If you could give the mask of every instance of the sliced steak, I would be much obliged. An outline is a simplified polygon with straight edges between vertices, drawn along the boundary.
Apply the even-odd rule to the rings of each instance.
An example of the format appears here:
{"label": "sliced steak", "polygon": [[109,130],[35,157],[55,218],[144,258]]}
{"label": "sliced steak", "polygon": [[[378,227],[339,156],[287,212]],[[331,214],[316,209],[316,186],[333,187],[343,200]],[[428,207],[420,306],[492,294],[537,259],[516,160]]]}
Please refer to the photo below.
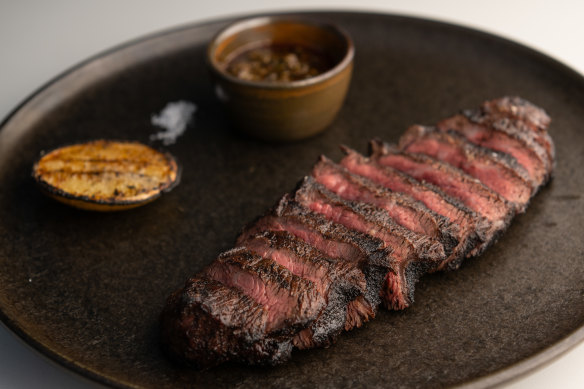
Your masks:
{"label": "sliced steak", "polygon": [[481,110],[487,114],[493,116],[502,116],[519,119],[526,123],[535,131],[545,131],[548,127],[551,121],[551,119],[543,109],[522,98],[515,96],[507,96],[495,99],[484,102],[481,106]]}
{"label": "sliced steak", "polygon": [[424,155],[402,152],[395,147],[375,140],[372,144],[373,154],[372,158],[382,165],[393,167],[408,174],[417,179],[429,182],[439,187],[450,196],[460,199],[465,205],[484,217],[491,223],[491,229],[488,240],[496,239],[501,232],[505,230],[514,214],[513,206],[496,193],[488,188],[476,179],[455,168],[450,165]]}
{"label": "sliced steak", "polygon": [[400,225],[416,233],[426,235],[438,241],[443,245],[446,255],[450,255],[453,249],[458,243],[457,235],[459,230],[442,216],[435,213],[422,204],[406,194],[392,191],[377,184],[367,178],[352,173],[345,168],[323,156],[322,155],[313,169],[312,174],[316,181],[346,200],[368,203],[383,209]]}
{"label": "sliced steak", "polygon": [[[295,200],[316,212],[345,225],[354,223],[355,227],[349,227],[372,235],[379,234],[386,243],[393,248],[393,256],[401,258],[415,257],[434,261],[444,258],[444,247],[434,239],[424,234],[419,234],[401,226],[384,210],[374,205],[362,202],[346,200],[330,191],[312,177],[306,176],[295,192]],[[367,224],[363,226],[357,219]],[[333,208],[336,212],[329,210]]]}
{"label": "sliced steak", "polygon": [[550,122],[550,118],[541,108],[537,107],[523,99],[512,97],[504,97],[502,98],[489,101],[482,104],[480,110],[474,114],[473,120],[480,122],[485,122],[496,123],[502,127],[506,127],[522,135],[531,142],[541,145],[545,150],[552,167],[555,159],[555,147],[553,142],[547,131]]}
{"label": "sliced steak", "polygon": [[255,254],[243,247],[237,247],[222,254],[206,268],[204,272],[209,278],[214,279],[226,285],[240,290],[260,304],[262,304],[268,312],[266,332],[279,331],[293,331],[297,328],[302,328],[315,319],[324,308],[326,303],[324,296],[318,292],[314,284],[310,281],[297,276],[270,258],[264,258]]}
{"label": "sliced steak", "polygon": [[328,256],[339,260],[353,263],[363,272],[366,282],[366,292],[364,298],[358,298],[349,304],[345,326],[347,330],[360,325],[375,316],[376,310],[381,301],[379,291],[382,290],[389,267],[389,259],[392,255],[392,248],[386,246],[381,240],[359,232],[351,230],[340,224],[332,222],[302,206],[292,199],[290,195],[285,195],[274,209],[246,227],[237,240],[237,244],[242,244],[251,237],[264,231],[286,231],[322,252]]}
{"label": "sliced steak", "polygon": [[518,134],[516,136],[524,140],[530,147],[538,152],[538,155],[543,150],[542,154],[546,157],[548,170],[548,175],[555,166],[555,146],[547,131],[535,132],[524,122],[518,119],[505,117],[493,116],[482,114],[479,116],[475,115],[471,117],[479,123],[484,123],[508,133]]}
{"label": "sliced steak", "polygon": [[[442,245],[424,235],[417,234],[400,226],[383,210],[369,204],[346,201],[334,194],[318,183],[311,177],[306,177],[300,187],[296,190],[295,199],[300,203],[313,211],[324,215],[327,219],[344,225],[348,228],[353,229],[380,239],[388,246],[393,248],[393,256],[389,258],[391,271],[388,275],[390,289],[384,294],[386,298],[384,302],[387,306],[396,309],[402,309],[412,304],[415,284],[421,275],[438,266],[445,258],[444,250]],[[395,293],[397,287],[401,288]]]}
{"label": "sliced steak", "polygon": [[332,284],[338,284],[346,281],[360,291],[364,291],[366,286],[364,277],[362,273],[353,261],[342,261],[328,257],[322,252],[286,231],[266,231],[238,242],[242,246],[262,257],[269,258],[287,269],[295,275],[313,282],[319,292],[325,295]]}
{"label": "sliced steak", "polygon": [[368,178],[374,182],[393,191],[405,193],[424,204],[428,208],[447,219],[452,224],[458,226],[459,233],[458,237],[459,243],[441,267],[445,269],[455,269],[459,267],[463,259],[469,256],[477,254],[485,247],[486,237],[490,224],[484,219],[455,199],[443,192],[438,188],[427,183],[423,183],[404,173],[390,167],[382,166],[350,149],[344,148],[347,155],[340,163],[350,171]]}
{"label": "sliced steak", "polygon": [[552,169],[549,155],[544,148],[525,132],[517,131],[517,125],[513,125],[512,121],[507,119],[495,120],[489,120],[476,112],[464,111],[465,112],[443,120],[437,124],[437,128],[443,131],[456,131],[474,144],[511,155],[526,169],[535,186],[539,187],[548,182]]}
{"label": "sliced steak", "polygon": [[506,122],[508,127],[510,122],[515,130],[532,139],[546,150],[550,164],[553,168],[555,160],[555,146],[547,131],[549,125],[551,120],[545,111],[524,99],[514,96],[509,97],[504,97],[484,102],[481,106],[480,110],[482,114],[481,117],[492,122]]}
{"label": "sliced steak", "polygon": [[367,158],[345,148],[347,155],[339,165],[323,157],[293,193],[286,195],[266,214],[244,228],[233,249],[225,252],[170,296],[161,315],[162,344],[173,357],[201,368],[208,368],[227,361],[258,365],[276,365],[289,359],[293,350],[327,346],[333,343],[341,332],[360,326],[374,316],[380,303],[394,309],[403,309],[413,303],[415,283],[428,271],[457,268],[463,259],[481,253],[506,228],[517,209],[523,210],[532,194],[550,178],[554,163],[554,146],[547,132],[550,119],[543,110],[518,97],[506,97],[485,102],[478,110],[465,112],[440,122],[438,128],[414,126],[401,138],[399,147],[376,141],[372,142],[372,156]]}
{"label": "sliced steak", "polygon": [[235,288],[230,287],[202,275],[195,276],[187,281],[185,287],[173,293],[168,299],[161,316],[161,331],[162,342],[168,354],[181,362],[185,362],[200,368],[209,368],[230,360],[248,364],[275,365],[288,359],[293,348],[290,336],[282,336],[277,333],[266,333],[266,326],[269,314],[264,306]]}
{"label": "sliced steak", "polygon": [[[169,354],[204,368],[230,360],[251,364],[274,365],[288,360],[293,349],[330,345],[345,327],[347,322],[362,321],[361,315],[373,314],[362,301],[366,286],[363,274],[357,267],[327,258],[315,249],[286,233],[272,233],[268,232],[246,240],[253,249],[237,247],[222,254],[198,275],[189,280],[184,288],[174,293],[169,299],[162,315],[163,338]],[[347,312],[347,305],[354,300],[353,309],[365,310],[355,319],[355,312]]]}
{"label": "sliced steak", "polygon": [[[286,268],[296,276],[307,279],[315,285],[320,294],[327,298],[327,307],[321,314],[309,327],[297,334],[293,340],[294,346],[300,349],[327,346],[333,343],[336,338],[345,327],[345,322],[355,320],[352,309],[364,306],[363,297],[366,293],[366,283],[364,275],[354,262],[335,259],[326,256],[321,252],[293,235],[285,231],[267,231],[240,242],[249,250],[262,257],[271,259],[280,265]],[[348,314],[348,304],[358,299],[357,307],[352,307]],[[365,317],[370,316],[371,311],[359,313]]]}
{"label": "sliced steak", "polygon": [[442,132],[433,127],[415,125],[410,127],[399,140],[399,148],[403,151],[427,155],[451,165],[476,178],[491,189],[513,204],[518,212],[524,212],[534,188],[529,181],[529,176],[526,170],[512,157],[507,154],[486,150],[469,142],[463,137],[454,132]]}
{"label": "sliced steak", "polygon": [[549,125],[551,120],[544,110],[521,98],[517,97],[503,97],[492,100],[483,103],[479,109],[463,111],[463,115],[469,118],[475,123],[484,124],[500,127],[511,133],[518,135],[530,143],[537,143],[546,151],[547,159],[552,167],[555,157],[555,149],[554,144],[547,131]]}

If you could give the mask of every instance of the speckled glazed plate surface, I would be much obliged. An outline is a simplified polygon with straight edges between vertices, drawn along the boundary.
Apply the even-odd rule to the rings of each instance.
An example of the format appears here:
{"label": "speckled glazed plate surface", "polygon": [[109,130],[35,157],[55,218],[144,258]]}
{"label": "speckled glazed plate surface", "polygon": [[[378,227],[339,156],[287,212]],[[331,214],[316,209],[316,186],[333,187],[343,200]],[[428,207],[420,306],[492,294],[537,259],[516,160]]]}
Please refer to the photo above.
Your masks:
{"label": "speckled glazed plate surface", "polygon": [[[378,14],[324,13],[315,15],[338,23],[352,35],[356,48],[354,79],[344,108],[332,126],[320,136],[298,143],[281,145],[265,144],[239,135],[231,128],[214,96],[204,61],[205,44],[227,21],[190,26],[140,40],[94,58],[61,76],[29,99],[5,121],[0,133],[0,306],[1,320],[36,348],[77,372],[111,385],[161,388],[190,386],[211,387],[441,387],[465,384],[481,387],[503,381],[552,358],[584,338],[584,170],[584,79],[564,66],[522,46],[480,32],[429,21]],[[227,365],[203,372],[176,367],[161,353],[158,341],[158,316],[168,295],[223,250],[231,246],[241,226],[266,210],[307,172],[321,152],[338,160],[340,142],[365,152],[367,140],[376,136],[392,141],[412,123],[430,124],[462,108],[473,107],[487,99],[509,94],[519,95],[545,108],[554,120],[549,130],[557,146],[557,166],[553,183],[536,196],[526,214],[517,217],[504,237],[484,255],[468,262],[456,272],[426,276],[417,286],[415,306],[403,312],[382,312],[363,328],[343,335],[334,347],[295,353],[290,363],[271,369]],[[183,165],[182,183],[170,193],[144,207],[121,213],[89,213],[63,206],[41,195],[30,176],[31,165],[42,150],[97,138],[131,139],[149,143],[149,135],[160,130],[151,126],[151,117],[171,101],[191,101],[199,107],[186,133],[167,148]]]}

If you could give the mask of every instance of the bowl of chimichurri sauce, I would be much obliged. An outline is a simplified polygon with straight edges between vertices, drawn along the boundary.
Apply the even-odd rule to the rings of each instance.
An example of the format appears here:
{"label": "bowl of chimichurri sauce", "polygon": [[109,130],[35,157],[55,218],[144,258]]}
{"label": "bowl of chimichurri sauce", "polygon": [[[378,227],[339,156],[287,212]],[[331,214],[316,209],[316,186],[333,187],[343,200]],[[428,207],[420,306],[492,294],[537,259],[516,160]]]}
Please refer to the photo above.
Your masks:
{"label": "bowl of chimichurri sauce", "polygon": [[338,26],[320,20],[299,18],[291,16],[275,16],[241,20],[230,25],[218,33],[208,46],[207,60],[214,78],[217,97],[223,102],[235,126],[251,136],[270,141],[293,141],[313,136],[324,130],[331,124],[341,108],[349,86],[353,67],[354,48],[351,38]]}

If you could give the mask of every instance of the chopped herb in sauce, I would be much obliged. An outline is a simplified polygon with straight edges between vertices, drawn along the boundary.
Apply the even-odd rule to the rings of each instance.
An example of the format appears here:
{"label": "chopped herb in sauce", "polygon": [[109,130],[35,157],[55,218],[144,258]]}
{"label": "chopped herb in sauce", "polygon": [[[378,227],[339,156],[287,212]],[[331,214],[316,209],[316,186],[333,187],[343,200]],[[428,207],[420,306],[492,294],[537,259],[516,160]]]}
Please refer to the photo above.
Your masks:
{"label": "chopped herb in sauce", "polygon": [[330,61],[323,55],[314,50],[304,46],[294,45],[269,45],[271,46],[250,49],[236,56],[233,60],[229,62],[226,69],[228,73],[243,80],[256,81],[286,82],[302,80],[313,77],[326,71],[332,67]]}

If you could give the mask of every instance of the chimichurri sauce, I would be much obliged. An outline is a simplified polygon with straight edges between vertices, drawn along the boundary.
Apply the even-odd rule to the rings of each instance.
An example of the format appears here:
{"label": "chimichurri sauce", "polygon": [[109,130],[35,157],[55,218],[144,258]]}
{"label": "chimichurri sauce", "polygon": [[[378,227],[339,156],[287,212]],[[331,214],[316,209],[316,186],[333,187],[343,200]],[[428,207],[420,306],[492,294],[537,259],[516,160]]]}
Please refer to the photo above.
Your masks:
{"label": "chimichurri sauce", "polygon": [[302,80],[316,76],[332,68],[332,63],[326,56],[314,49],[298,45],[271,45],[262,47],[250,49],[241,53],[228,63],[226,69],[229,74],[244,80],[255,81],[288,82]]}

